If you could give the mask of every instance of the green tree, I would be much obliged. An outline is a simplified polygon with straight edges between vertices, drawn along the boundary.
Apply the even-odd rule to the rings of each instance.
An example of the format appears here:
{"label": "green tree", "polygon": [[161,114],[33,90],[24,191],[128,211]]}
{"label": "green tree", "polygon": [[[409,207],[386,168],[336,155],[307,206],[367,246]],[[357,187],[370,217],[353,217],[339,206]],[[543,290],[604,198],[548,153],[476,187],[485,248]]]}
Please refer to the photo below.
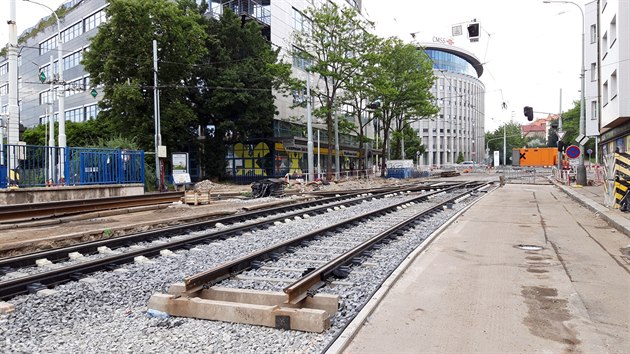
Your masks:
{"label": "green tree", "polygon": [[101,25],[97,34],[92,38],[90,50],[85,52],[82,64],[90,76],[92,86],[103,85],[104,99],[99,103],[101,110],[98,119],[106,119],[114,132],[128,138],[136,137],[139,147],[146,150],[153,150],[154,141],[153,78],[153,52],[152,41],[157,39],[158,49],[161,129],[162,145],[166,145],[171,151],[189,143],[196,132],[196,116],[190,105],[187,95],[188,90],[180,83],[191,76],[193,65],[206,53],[205,42],[206,34],[199,22],[201,17],[192,1],[173,2],[166,0],[111,0],[107,9],[108,21]]}
{"label": "green tree", "polygon": [[[562,113],[562,119],[563,129],[566,133],[562,140],[565,146],[565,148],[571,145],[579,145],[575,140],[579,134],[580,106],[580,101],[574,101],[574,106],[567,111]],[[588,159],[588,155],[585,152],[589,149],[595,150],[595,139],[591,139],[584,145],[584,150],[585,158]]]}
{"label": "green tree", "polygon": [[[374,83],[374,97],[379,97],[382,103],[380,110],[380,119],[384,134],[382,149],[383,163],[386,163],[386,156],[390,132],[401,132],[408,122],[437,114],[438,110],[432,103],[433,97],[430,92],[435,79],[432,70],[432,65],[427,56],[413,45],[405,44],[398,38],[391,38],[384,41],[378,52],[378,64],[375,68],[376,72]],[[385,172],[383,169],[380,176],[384,177]]]}
{"label": "green tree", "polygon": [[309,72],[318,75],[322,84],[313,86],[310,94],[319,101],[319,106],[312,112],[316,116],[325,119],[328,134],[327,175],[330,180],[332,176],[332,157],[334,130],[334,119],[342,102],[341,92],[347,88],[353,77],[362,71],[365,66],[366,57],[356,54],[367,52],[369,45],[374,37],[366,30],[371,24],[361,19],[356,11],[349,7],[342,7],[330,2],[325,2],[321,7],[306,9],[306,16],[311,19],[310,27],[303,31],[294,31],[293,44],[296,49],[292,53],[295,60],[304,63]]}
{"label": "green tree", "polygon": [[[347,116],[351,119],[340,121],[340,131],[345,131],[352,132],[358,137],[359,143],[359,151],[365,151],[365,145],[372,140],[367,135],[368,127],[373,124],[377,116],[375,110],[380,107],[380,102],[377,97],[374,97],[374,76],[377,71],[373,69],[377,63],[378,56],[374,55],[373,48],[379,48],[382,39],[376,36],[366,36],[366,45],[357,48],[356,56],[363,58],[359,60],[364,63],[362,69],[355,74],[348,82],[342,94],[342,101],[345,106],[349,108]],[[368,157],[366,153],[363,160],[364,166],[368,165]],[[360,53],[358,49],[364,49]]]}
{"label": "green tree", "polygon": [[[99,146],[97,142],[100,140],[106,139],[114,134],[112,128],[103,120],[89,120],[89,121],[77,123],[78,122],[66,121],[67,146],[71,147],[94,146]],[[41,124],[31,128],[26,129],[21,138],[29,145],[48,146],[47,131],[47,125]],[[58,132],[58,123],[55,123],[55,132]]]}
{"label": "green tree", "polygon": [[402,159],[403,157],[401,152],[403,147],[402,141],[404,140],[405,159],[415,159],[417,153],[423,154],[425,151],[425,147],[422,143],[418,135],[418,132],[413,129],[410,124],[407,123],[402,131],[397,131],[392,134],[393,139],[391,149],[391,155],[392,159]]}
{"label": "green tree", "polygon": [[531,139],[523,136],[522,134],[521,125],[517,122],[511,121],[504,124],[492,132],[485,133],[485,139],[490,157],[492,157],[492,151],[499,151],[501,164],[503,160],[504,129],[505,127],[506,153],[506,164],[511,164],[512,156],[512,150],[531,146],[527,145],[530,143]]}
{"label": "green tree", "polygon": [[231,11],[226,10],[219,19],[210,17],[203,20],[206,31],[206,47],[211,48],[195,68],[194,74],[190,80],[190,99],[201,126],[205,132],[203,136],[203,148],[199,156],[205,175],[210,178],[221,177],[225,171],[226,145],[239,141],[256,141],[273,135],[273,116],[277,114],[272,89],[283,90],[282,83],[287,82],[290,75],[290,65],[278,62],[278,50],[272,48],[262,33],[262,27],[254,21],[244,21]]}

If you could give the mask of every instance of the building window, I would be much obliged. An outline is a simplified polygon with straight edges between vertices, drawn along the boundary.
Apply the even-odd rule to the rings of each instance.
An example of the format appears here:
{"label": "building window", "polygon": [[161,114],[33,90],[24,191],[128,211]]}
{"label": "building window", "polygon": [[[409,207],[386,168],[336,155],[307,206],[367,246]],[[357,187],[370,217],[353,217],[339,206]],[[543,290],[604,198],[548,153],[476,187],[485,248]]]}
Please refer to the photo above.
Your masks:
{"label": "building window", "polygon": [[590,67],[591,77],[591,82],[593,82],[597,80],[597,74],[596,63],[591,63]]}
{"label": "building window", "polygon": [[81,35],[83,31],[83,23],[80,21],[62,31],[61,34],[63,43],[67,43],[71,40]]}
{"label": "building window", "polygon": [[84,32],[87,32],[98,27],[101,23],[106,21],[106,15],[105,10],[101,10],[87,17],[83,20],[84,28]]}
{"label": "building window", "polygon": [[596,43],[597,39],[597,29],[595,24],[594,24],[590,26],[590,43]]}
{"label": "building window", "polygon": [[591,101],[591,120],[596,120],[597,118],[597,101]]}
{"label": "building window", "polygon": [[7,63],[1,64],[0,67],[0,76],[6,75],[8,72],[8,61]]}
{"label": "building window", "polygon": [[293,66],[304,70],[312,65],[312,61],[305,52],[296,47],[293,47],[294,52],[293,61]]}
{"label": "building window", "polygon": [[613,100],[617,95],[617,74],[615,70],[611,75],[610,82],[610,100]]}
{"label": "building window", "polygon": [[57,36],[54,36],[44,41],[39,44],[39,54],[42,55],[57,47]]}
{"label": "building window", "polygon": [[0,96],[3,96],[8,94],[8,84],[7,84],[0,86]]}
{"label": "building window", "polygon": [[609,34],[605,33],[604,34],[602,37],[602,48],[604,52],[602,56],[602,58],[606,56],[608,48],[608,35]]}
{"label": "building window", "polygon": [[65,111],[64,118],[65,116],[65,120],[75,122],[83,122],[84,120],[84,109],[85,108],[81,107],[80,108],[70,109],[72,110]]}
{"label": "building window", "polygon": [[67,56],[63,58],[63,67],[64,71],[79,65],[82,59],[82,51],[80,50]]}
{"label": "building window", "polygon": [[607,81],[603,84],[602,89],[602,93],[603,97],[602,98],[602,102],[604,106],[608,103],[608,96],[609,98],[608,91],[608,81]]}
{"label": "building window", "polygon": [[610,24],[610,28],[609,32],[610,36],[610,46],[612,47],[616,40],[616,32],[617,34],[616,25],[616,16],[614,16]]}
{"label": "building window", "polygon": [[94,119],[96,118],[99,111],[97,104],[92,104],[94,105],[86,106],[85,109],[85,116],[86,120]]}
{"label": "building window", "polygon": [[83,86],[84,78],[80,78],[68,82],[66,85],[66,89],[64,94],[66,98],[67,97],[74,95],[80,92],[85,91],[85,87]]}
{"label": "building window", "polygon": [[302,32],[306,34],[310,34],[311,32],[312,27],[311,20],[299,11],[297,9],[293,8],[293,26],[296,31],[298,31]]}

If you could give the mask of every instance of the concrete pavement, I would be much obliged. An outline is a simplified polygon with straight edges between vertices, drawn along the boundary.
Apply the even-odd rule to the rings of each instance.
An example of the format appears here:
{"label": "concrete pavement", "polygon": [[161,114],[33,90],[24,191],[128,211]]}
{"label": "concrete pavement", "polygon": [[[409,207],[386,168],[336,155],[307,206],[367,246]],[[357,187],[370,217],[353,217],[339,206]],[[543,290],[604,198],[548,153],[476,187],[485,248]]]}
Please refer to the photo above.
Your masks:
{"label": "concrete pavement", "polygon": [[[630,265],[620,250],[630,244],[627,234],[630,221],[624,213],[603,207],[603,186],[601,203],[590,189],[548,185],[508,185],[490,193],[466,211],[426,247],[410,257],[408,264],[396,272],[398,279],[391,279],[363,311],[364,321],[351,324],[329,352],[362,353],[617,353],[630,353]],[[613,229],[609,221],[622,230]]]}

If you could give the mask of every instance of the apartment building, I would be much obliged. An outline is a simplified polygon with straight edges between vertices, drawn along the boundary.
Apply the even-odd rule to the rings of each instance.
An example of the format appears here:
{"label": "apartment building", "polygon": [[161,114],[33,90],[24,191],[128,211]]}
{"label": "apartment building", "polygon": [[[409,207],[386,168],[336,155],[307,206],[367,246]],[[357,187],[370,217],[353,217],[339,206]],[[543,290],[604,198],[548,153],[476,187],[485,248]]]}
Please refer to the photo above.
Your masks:
{"label": "apartment building", "polygon": [[614,152],[617,148],[623,152],[630,152],[630,2],[622,0],[601,0],[586,4],[585,19],[585,33],[589,33],[585,41],[585,64],[587,70],[585,94],[586,106],[586,120],[587,134],[595,133],[591,127],[594,121],[598,121],[598,132],[602,155],[606,155]]}

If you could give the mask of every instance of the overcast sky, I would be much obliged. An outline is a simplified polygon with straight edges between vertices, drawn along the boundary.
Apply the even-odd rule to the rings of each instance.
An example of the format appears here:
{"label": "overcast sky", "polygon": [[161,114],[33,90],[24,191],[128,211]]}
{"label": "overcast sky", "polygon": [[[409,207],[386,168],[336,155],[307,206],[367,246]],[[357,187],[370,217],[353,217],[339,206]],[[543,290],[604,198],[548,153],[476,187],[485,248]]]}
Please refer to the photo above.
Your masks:
{"label": "overcast sky", "polygon": [[[365,17],[376,22],[376,32],[383,37],[396,36],[407,42],[413,41],[410,33],[415,32],[417,40],[432,41],[433,36],[451,37],[451,25],[477,20],[481,25],[482,39],[477,43],[470,43],[465,36],[453,37],[454,45],[468,50],[475,54],[484,65],[484,73],[481,79],[486,88],[485,106],[486,131],[490,131],[513,118],[521,124],[528,123],[523,114],[523,106],[532,106],[536,112],[559,112],[559,89],[563,89],[562,102],[563,110],[571,108],[574,100],[579,100],[581,57],[581,38],[582,18],[577,7],[570,4],[545,4],[540,0],[442,0],[438,1],[386,0],[363,0]],[[18,35],[27,28],[35,25],[41,17],[49,15],[50,11],[40,5],[16,0]],[[0,43],[8,43],[9,0],[0,0]],[[55,10],[64,0],[38,0]],[[535,113],[535,117],[543,117],[547,114]],[[502,109],[502,102],[507,103],[507,109]],[[585,3],[577,0],[581,6]]]}
{"label": "overcast sky", "polygon": [[[521,124],[529,123],[523,114],[523,106],[532,106],[534,111],[558,113],[560,106],[560,88],[562,88],[562,107],[564,111],[573,106],[573,100],[579,100],[581,57],[582,18],[578,7],[570,4],[545,4],[540,0],[450,0],[428,1],[390,0],[363,0],[365,17],[375,22],[378,34],[385,37],[396,36],[407,42],[413,41],[410,33],[417,32],[416,38],[432,41],[433,36],[451,37],[451,25],[477,20],[481,25],[482,39],[477,43],[470,43],[465,36],[453,37],[454,45],[472,51],[484,65],[484,72],[481,78],[486,88],[485,106],[486,131],[492,131],[512,118]],[[501,109],[501,102],[507,102],[507,109]],[[546,117],[546,114],[538,114],[534,117]],[[578,0],[579,5],[585,4]]]}

